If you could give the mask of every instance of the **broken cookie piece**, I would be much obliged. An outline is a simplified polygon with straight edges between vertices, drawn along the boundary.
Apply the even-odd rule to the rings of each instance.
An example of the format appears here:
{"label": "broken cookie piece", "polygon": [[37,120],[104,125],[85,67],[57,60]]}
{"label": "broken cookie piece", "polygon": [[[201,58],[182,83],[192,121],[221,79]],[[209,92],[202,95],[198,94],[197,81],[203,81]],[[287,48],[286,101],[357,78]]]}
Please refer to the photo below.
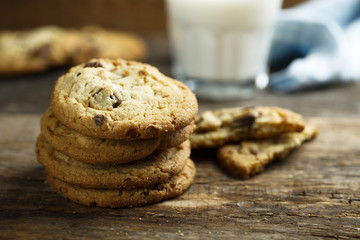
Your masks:
{"label": "broken cookie piece", "polygon": [[255,174],[262,172],[267,164],[276,159],[280,159],[286,157],[290,151],[302,145],[306,141],[313,139],[317,135],[319,130],[316,126],[308,124],[302,132],[296,132],[286,133],[279,136],[267,139],[242,141],[237,144],[225,145],[217,150],[217,155],[219,160],[224,169],[234,175],[246,179]]}
{"label": "broken cookie piece", "polygon": [[252,139],[267,138],[290,132],[301,132],[304,128],[305,122],[302,116],[292,111],[276,107],[260,107],[231,108],[227,109],[222,109],[215,111],[206,111],[197,116],[195,124],[196,126],[194,133],[190,137],[192,148],[217,147],[229,142],[238,141],[246,139]]}

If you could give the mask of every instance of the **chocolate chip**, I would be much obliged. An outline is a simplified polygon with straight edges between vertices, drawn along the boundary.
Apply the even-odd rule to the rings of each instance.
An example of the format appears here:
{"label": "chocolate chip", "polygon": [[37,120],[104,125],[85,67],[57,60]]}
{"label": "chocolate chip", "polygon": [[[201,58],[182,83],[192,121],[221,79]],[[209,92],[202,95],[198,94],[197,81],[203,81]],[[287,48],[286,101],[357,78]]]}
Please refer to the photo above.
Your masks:
{"label": "chocolate chip", "polygon": [[111,106],[114,108],[116,108],[121,105],[122,101],[115,95],[110,95],[110,97],[112,100],[116,100],[116,102]]}
{"label": "chocolate chip", "polygon": [[246,127],[250,129],[255,122],[256,118],[255,116],[249,115],[250,116],[245,116],[234,121],[233,125],[234,127],[238,127],[243,128],[241,127]]}
{"label": "chocolate chip", "polygon": [[79,77],[81,74],[81,72],[80,72],[76,74],[76,77]]}
{"label": "chocolate chip", "polygon": [[51,57],[51,45],[49,44],[45,44],[41,46],[36,50],[34,51],[33,56],[35,57],[39,57],[45,59],[50,59]]}
{"label": "chocolate chip", "polygon": [[107,118],[103,115],[95,115],[93,118],[94,121],[97,126],[101,126],[105,123],[106,119]]}
{"label": "chocolate chip", "polygon": [[101,88],[98,90],[93,94],[92,93],[92,97],[93,97],[98,94],[102,91],[103,91],[104,88]]}
{"label": "chocolate chip", "polygon": [[116,108],[121,105],[121,101],[119,100],[118,100],[111,106],[114,108]]}
{"label": "chocolate chip", "polygon": [[103,65],[97,62],[87,62],[89,63],[85,64],[83,68],[94,68],[103,67]]}
{"label": "chocolate chip", "polygon": [[251,154],[256,156],[258,153],[259,152],[255,149],[250,149],[250,152]]}

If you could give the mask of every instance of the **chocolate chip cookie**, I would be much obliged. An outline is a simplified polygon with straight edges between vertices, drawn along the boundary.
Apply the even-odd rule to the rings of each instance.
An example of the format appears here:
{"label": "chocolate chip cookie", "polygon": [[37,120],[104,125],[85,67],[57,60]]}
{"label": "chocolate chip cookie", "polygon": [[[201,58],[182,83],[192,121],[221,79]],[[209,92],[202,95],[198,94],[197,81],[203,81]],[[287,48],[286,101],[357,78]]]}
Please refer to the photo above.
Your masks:
{"label": "chocolate chip cookie", "polygon": [[45,139],[41,134],[37,140],[36,149],[37,159],[45,167],[47,172],[52,175],[61,180],[69,183],[91,188],[109,188],[130,189],[149,186],[169,180],[171,177],[180,173],[184,167],[190,155],[190,143],[187,141],[176,147],[157,152],[143,159],[127,164],[110,164],[104,165],[83,163],[74,159],[55,150]]}
{"label": "chocolate chip cookie", "polygon": [[191,144],[192,148],[213,147],[219,146],[229,142],[242,140],[243,139],[251,139],[266,138],[289,132],[301,132],[304,128],[305,122],[302,116],[289,110],[276,107],[258,106],[260,107],[250,107],[240,108],[222,109],[215,111],[205,111],[196,118],[195,124],[196,126],[194,132],[190,137]]}
{"label": "chocolate chip cookie", "polygon": [[194,120],[197,112],[197,101],[193,93],[182,83],[165,76],[159,72],[156,68],[146,64],[119,59],[115,60],[103,59],[93,59],[88,62],[72,68],[64,75],[59,78],[53,90],[51,105],[54,114],[59,121],[68,127],[88,136],[100,138],[128,140],[145,139],[159,137],[186,127]]}
{"label": "chocolate chip cookie", "polygon": [[110,30],[106,30],[100,27],[91,26],[80,29],[69,29],[56,26],[45,26],[34,29],[15,31],[4,31],[0,32],[0,75],[15,75],[39,72],[47,70],[54,67],[79,64],[95,57],[123,58],[133,60],[143,60],[147,54],[147,48],[145,42],[139,37],[132,34]]}
{"label": "chocolate chip cookie", "polygon": [[67,183],[58,179],[54,176],[47,174],[47,181],[53,190],[59,193],[63,196],[77,203],[88,206],[109,207],[115,208],[126,207],[132,207],[141,206],[162,201],[162,200],[175,197],[181,194],[188,189],[193,181],[195,174],[195,167],[193,162],[189,159],[186,165],[180,174],[173,176],[169,181],[156,184],[151,187],[133,189],[129,190],[125,189],[102,189],[86,188],[76,185]]}
{"label": "chocolate chip cookie", "polygon": [[63,65],[67,58],[67,56],[76,45],[76,35],[71,31],[67,32],[61,28],[53,26],[48,26],[26,31],[2,31],[0,34],[0,75],[10,75],[43,71],[51,67]]}
{"label": "chocolate chip cookie", "polygon": [[129,60],[142,60],[146,58],[147,54],[147,48],[145,42],[139,37],[129,33],[113,30],[105,29],[99,26],[87,26],[79,30],[79,46],[77,50],[71,55],[70,60],[73,65],[79,64],[87,61],[92,58],[121,58]]}
{"label": "chocolate chip cookie", "polygon": [[118,164],[125,163],[146,157],[152,153],[157,149],[166,149],[178,146],[183,142],[187,140],[193,129],[193,124],[189,125],[182,129],[157,138],[128,141],[89,137],[81,134],[63,125],[53,114],[50,107],[43,115],[41,119],[41,132],[48,142],[57,150],[79,161],[94,164]]}

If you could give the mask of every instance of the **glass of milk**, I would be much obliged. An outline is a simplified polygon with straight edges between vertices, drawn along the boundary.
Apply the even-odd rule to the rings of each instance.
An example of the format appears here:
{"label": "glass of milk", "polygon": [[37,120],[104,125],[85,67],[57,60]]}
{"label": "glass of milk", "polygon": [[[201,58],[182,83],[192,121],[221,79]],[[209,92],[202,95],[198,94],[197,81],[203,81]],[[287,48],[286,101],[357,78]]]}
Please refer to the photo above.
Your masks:
{"label": "glass of milk", "polygon": [[166,0],[170,46],[173,60],[172,69],[174,77],[186,83],[196,94],[199,98],[211,100],[233,100],[247,98],[252,96],[256,88],[265,88],[269,82],[267,63],[276,18],[281,8],[282,0]]}

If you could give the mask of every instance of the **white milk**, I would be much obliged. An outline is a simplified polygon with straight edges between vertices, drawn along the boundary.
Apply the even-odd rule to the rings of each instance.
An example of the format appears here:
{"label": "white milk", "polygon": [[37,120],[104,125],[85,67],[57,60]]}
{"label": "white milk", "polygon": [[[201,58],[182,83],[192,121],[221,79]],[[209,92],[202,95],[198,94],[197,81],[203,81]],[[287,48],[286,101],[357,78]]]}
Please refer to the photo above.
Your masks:
{"label": "white milk", "polygon": [[274,23],[281,6],[282,0],[167,0],[167,5],[171,48],[174,60],[173,68],[175,76],[180,79],[195,79],[203,81],[222,82],[247,82],[255,79],[258,74],[265,73],[267,68],[267,61],[272,35]]}

